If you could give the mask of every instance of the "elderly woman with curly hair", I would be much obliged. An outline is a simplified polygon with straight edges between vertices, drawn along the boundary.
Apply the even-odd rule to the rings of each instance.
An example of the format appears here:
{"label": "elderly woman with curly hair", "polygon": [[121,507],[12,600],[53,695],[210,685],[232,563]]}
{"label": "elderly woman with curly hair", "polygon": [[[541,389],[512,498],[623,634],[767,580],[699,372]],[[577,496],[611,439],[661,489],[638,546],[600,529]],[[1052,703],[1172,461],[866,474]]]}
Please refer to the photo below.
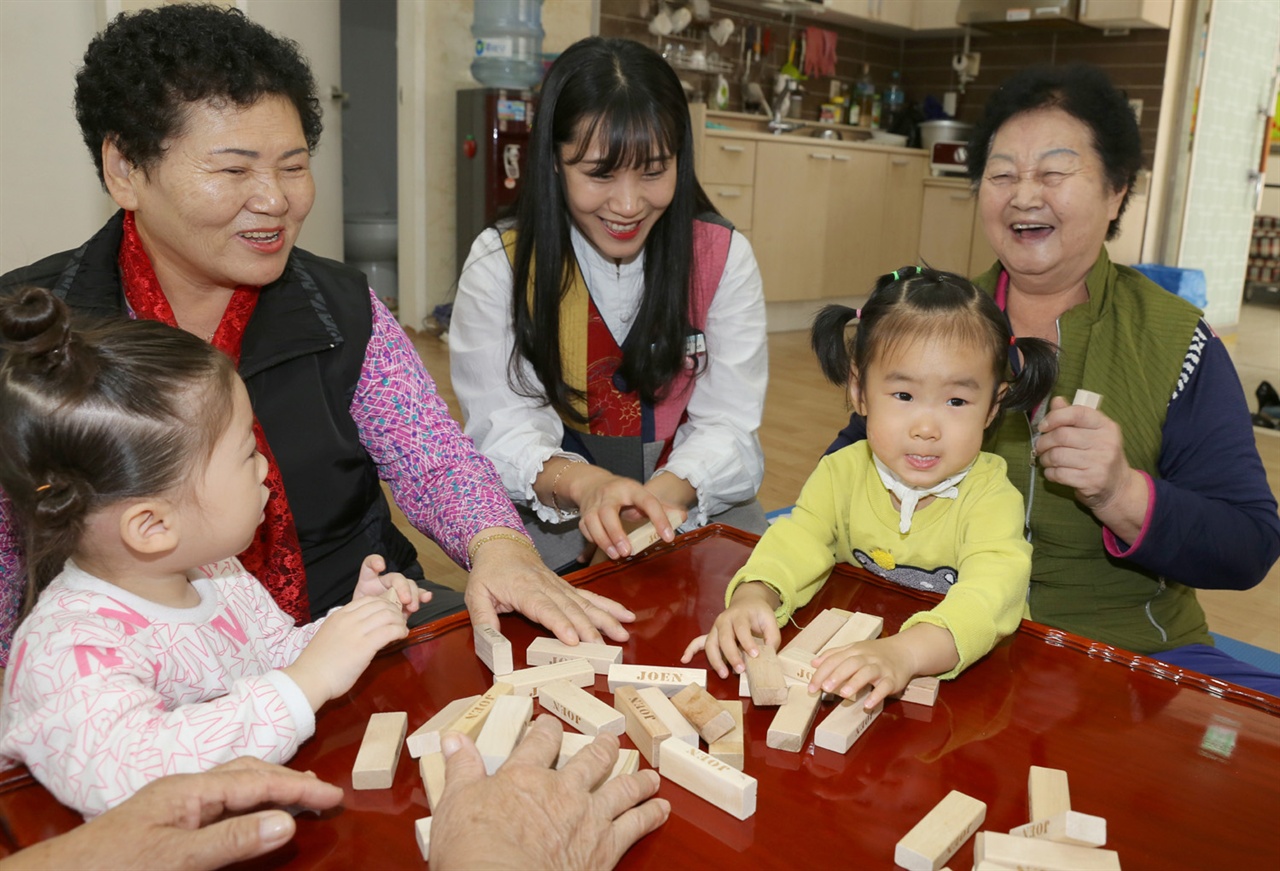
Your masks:
{"label": "elderly woman with curly hair", "polygon": [[[401,571],[432,591],[434,600],[415,615],[418,623],[469,607],[473,621],[497,625],[496,613],[516,610],[545,625],[567,642],[600,639],[599,629],[621,641],[630,612],[615,602],[579,593],[543,566],[493,468],[454,423],[407,337],[359,272],[294,247],[315,195],[309,162],[322,128],[314,80],[296,45],[264,30],[235,9],[178,4],[119,16],[91,42],[76,80],[76,116],[102,182],[121,210],[80,248],[52,255],[0,278],[1,293],[23,285],[47,286],[81,314],[157,319],[180,327],[212,343],[235,360],[252,399],[259,450],[269,459],[270,499],[258,535],[241,559],[292,617],[305,621],[350,598],[365,555],[381,554],[387,571]],[[393,525],[380,478],[409,519],[471,573],[464,595],[424,580],[414,547]],[[5,499],[0,498],[0,664],[6,663],[23,587],[22,547]],[[53,510],[61,492],[55,479],[40,494]]]}
{"label": "elderly woman with curly hair", "polygon": [[[993,296],[1018,336],[1037,336],[1058,344],[1060,369],[1052,401],[1028,415],[1010,415],[983,447],[1006,458],[1010,478],[1025,497],[1027,535],[1035,550],[1026,616],[1095,640],[1280,696],[1280,678],[1215,649],[1195,589],[1249,589],[1261,581],[1280,553],[1280,519],[1259,458],[1241,385],[1224,345],[1194,307],[1127,267],[1111,263],[1103,242],[1115,237],[1142,159],[1139,129],[1125,97],[1095,66],[1035,67],[1015,74],[991,96],[969,146],[969,168],[984,232],[1000,260],[973,281]],[[1070,404],[1079,388],[1103,395],[1100,408]],[[860,438],[865,426],[856,417],[831,449]]]}

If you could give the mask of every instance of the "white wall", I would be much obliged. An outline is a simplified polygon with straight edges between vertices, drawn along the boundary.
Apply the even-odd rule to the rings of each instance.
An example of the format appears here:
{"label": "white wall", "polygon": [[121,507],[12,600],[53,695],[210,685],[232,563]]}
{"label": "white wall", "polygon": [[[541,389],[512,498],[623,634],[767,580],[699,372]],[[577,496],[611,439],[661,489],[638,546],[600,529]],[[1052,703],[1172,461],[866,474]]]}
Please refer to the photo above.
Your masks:
{"label": "white wall", "polygon": [[90,153],[81,140],[73,109],[74,76],[90,39],[100,28],[100,4],[92,0],[0,0],[0,272],[23,266],[41,257],[82,244],[115,209],[99,184]]}

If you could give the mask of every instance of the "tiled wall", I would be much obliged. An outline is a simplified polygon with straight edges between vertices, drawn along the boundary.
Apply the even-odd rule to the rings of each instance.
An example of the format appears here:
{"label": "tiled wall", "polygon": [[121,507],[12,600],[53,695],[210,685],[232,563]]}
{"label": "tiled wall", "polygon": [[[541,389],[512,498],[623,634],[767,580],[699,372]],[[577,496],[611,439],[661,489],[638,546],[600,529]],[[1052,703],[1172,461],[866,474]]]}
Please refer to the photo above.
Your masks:
{"label": "tiled wall", "polygon": [[[1063,65],[1076,62],[1096,64],[1107,71],[1115,85],[1125,91],[1130,99],[1142,99],[1144,108],[1139,120],[1146,168],[1151,168],[1156,139],[1168,41],[1168,30],[1134,30],[1127,36],[1104,36],[1101,31],[1082,27],[1078,29],[1043,31],[1023,31],[1015,35],[972,36],[969,50],[981,54],[979,75],[958,99],[957,115],[961,121],[976,122],[989,95],[1012,73],[1035,64]],[[959,38],[904,40],[904,83],[909,97],[917,99],[956,88],[951,66],[952,57],[963,50],[963,39]]]}
{"label": "tiled wall", "polygon": [[[1168,35],[1164,30],[1135,30],[1125,36],[1104,36],[1102,32],[1084,27],[1067,30],[1024,30],[1012,35],[972,36],[970,51],[982,53],[979,76],[959,98],[957,115],[966,122],[977,118],[988,95],[1012,72],[1035,63],[1090,62],[1104,67],[1129,97],[1143,100],[1144,108],[1140,121],[1147,168],[1154,152]],[[727,2],[712,2],[713,18],[729,16],[738,26],[720,55],[735,64],[735,73],[730,75],[730,109],[741,110],[739,35],[747,23],[769,27],[773,35],[773,52],[751,68],[752,77],[769,93],[775,74],[785,60],[789,41],[800,29],[812,25],[837,32],[837,78],[852,85],[861,74],[862,64],[867,61],[879,89],[887,85],[892,71],[898,69],[909,101],[921,102],[929,94],[940,100],[944,92],[957,89],[950,59],[963,50],[962,38],[899,38],[870,33],[841,25],[792,19],[757,7],[746,7]],[[702,46],[703,27],[691,25],[684,40],[648,34],[644,0],[601,0],[601,35],[634,38],[660,51],[665,43],[685,42],[690,48]],[[814,121],[829,91],[829,78],[809,81],[803,109],[804,117]],[[708,86],[714,77],[700,83],[698,74],[686,74],[685,79]]]}

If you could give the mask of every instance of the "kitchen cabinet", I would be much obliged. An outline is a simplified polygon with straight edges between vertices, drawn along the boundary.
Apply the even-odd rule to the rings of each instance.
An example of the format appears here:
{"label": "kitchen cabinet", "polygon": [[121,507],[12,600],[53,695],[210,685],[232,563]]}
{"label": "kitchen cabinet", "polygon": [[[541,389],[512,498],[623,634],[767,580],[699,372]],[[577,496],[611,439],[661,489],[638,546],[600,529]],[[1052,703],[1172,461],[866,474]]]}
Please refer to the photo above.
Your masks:
{"label": "kitchen cabinet", "polygon": [[1169,29],[1172,21],[1173,0],[1082,0],[1079,18],[1080,22],[1091,27],[1106,29]]}
{"label": "kitchen cabinet", "polygon": [[922,199],[921,183],[927,168],[926,156],[869,149],[833,147],[793,140],[757,144],[753,210],[753,247],[762,273],[767,302],[798,301],[867,294],[877,276],[916,260]]}
{"label": "kitchen cabinet", "polygon": [[829,12],[861,21],[890,25],[910,29],[913,25],[915,10],[918,0],[826,0],[825,5]]}
{"label": "kitchen cabinet", "polygon": [[976,199],[971,193],[967,182],[927,180],[923,186],[918,256],[921,262],[933,268],[971,277],[985,271],[996,259],[995,253],[988,243],[976,214]]}
{"label": "kitchen cabinet", "polygon": [[912,22],[912,30],[951,30],[958,31],[962,29],[957,23],[957,16],[960,0],[914,0],[914,12]]}
{"label": "kitchen cabinet", "polygon": [[703,145],[699,176],[705,191],[719,212],[739,230],[745,232],[752,229],[753,206],[753,190],[757,143],[753,141],[707,138]]}

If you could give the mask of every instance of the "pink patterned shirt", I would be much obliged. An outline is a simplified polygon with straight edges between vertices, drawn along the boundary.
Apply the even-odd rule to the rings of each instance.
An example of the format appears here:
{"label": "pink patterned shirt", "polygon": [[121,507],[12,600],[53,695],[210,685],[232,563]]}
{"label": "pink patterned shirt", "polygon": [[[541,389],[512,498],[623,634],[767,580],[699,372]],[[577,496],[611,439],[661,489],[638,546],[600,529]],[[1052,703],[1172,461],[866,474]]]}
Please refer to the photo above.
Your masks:
{"label": "pink patterned shirt", "polygon": [[17,632],[0,708],[0,768],[23,763],[60,801],[91,818],[125,800],[145,784],[166,774],[200,772],[244,754],[277,763],[285,763],[314,732],[314,714],[299,686],[278,670],[294,662],[323,621],[297,628],[263,588],[234,558],[198,569],[193,585],[202,601],[191,609],[176,609],[154,604],[82,571],[71,560],[43,594]]}
{"label": "pink patterned shirt", "polygon": [[[525,530],[492,463],[480,453],[454,420],[403,329],[372,291],[372,330],[360,379],[348,410],[359,431],[361,442],[378,468],[379,477],[388,483],[395,501],[413,526],[433,540],[458,564],[467,568],[467,544],[481,529],[504,525],[523,535]],[[6,665],[26,582],[21,545],[7,497],[0,490],[0,667]]]}

